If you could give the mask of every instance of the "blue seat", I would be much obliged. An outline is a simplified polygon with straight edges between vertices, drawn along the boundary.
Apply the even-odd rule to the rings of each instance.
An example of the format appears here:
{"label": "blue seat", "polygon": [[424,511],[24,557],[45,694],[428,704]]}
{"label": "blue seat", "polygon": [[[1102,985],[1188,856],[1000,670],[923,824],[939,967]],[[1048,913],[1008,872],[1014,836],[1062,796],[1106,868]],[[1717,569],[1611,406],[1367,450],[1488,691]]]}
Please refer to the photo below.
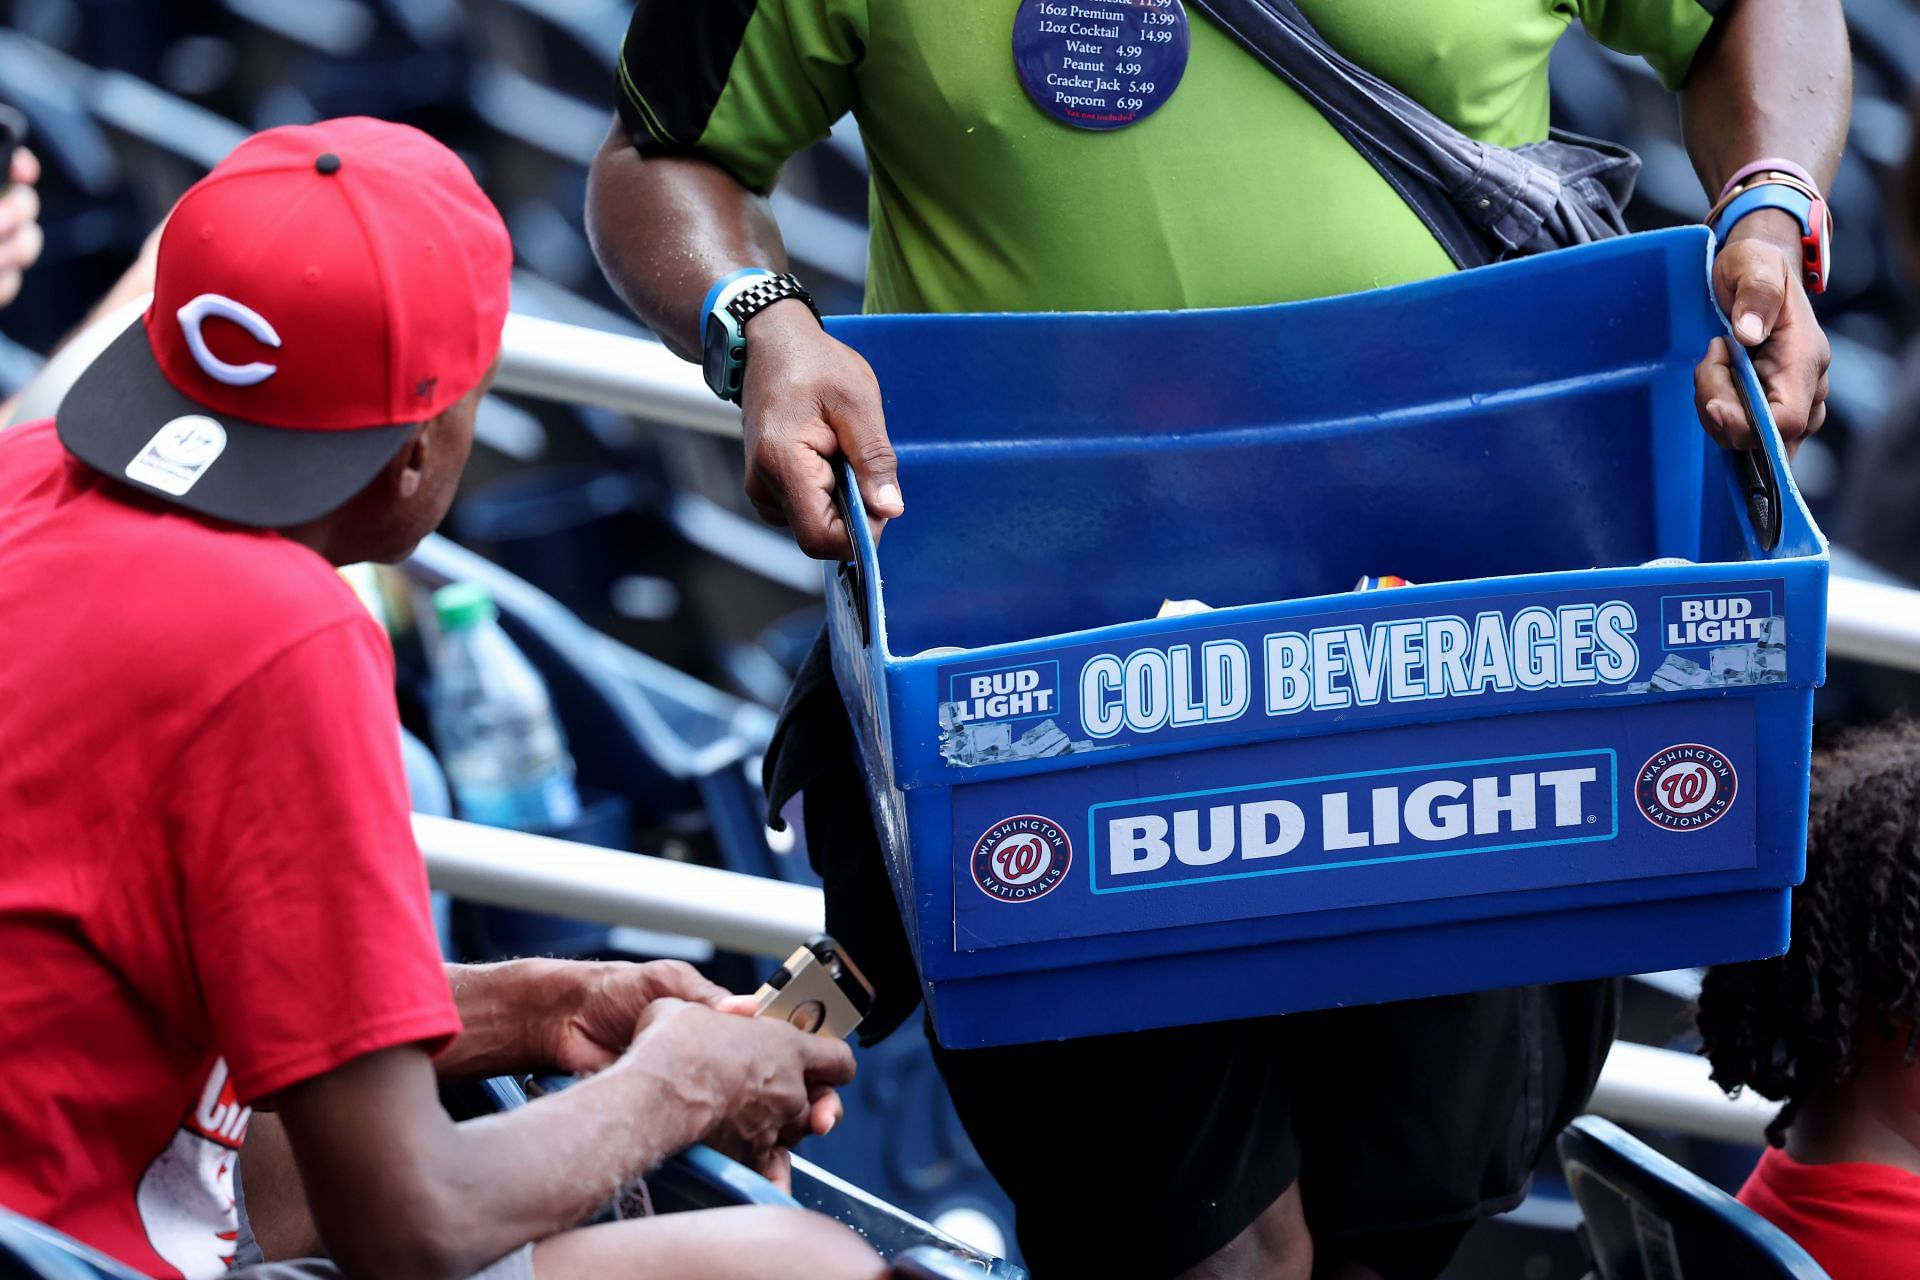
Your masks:
{"label": "blue seat", "polygon": [[667,1213],[750,1204],[808,1208],[851,1227],[894,1265],[894,1275],[902,1280],[944,1280],[964,1276],[1024,1280],[1024,1269],[955,1241],[931,1225],[871,1195],[797,1156],[792,1159],[792,1193],[785,1192],[758,1174],[707,1146],[695,1146],[673,1158],[646,1179],[655,1212]]}
{"label": "blue seat", "polygon": [[140,1280],[139,1273],[73,1240],[57,1230],[0,1208],[0,1280]]}
{"label": "blue seat", "polygon": [[499,609],[503,627],[545,678],[573,746],[582,783],[624,796],[642,818],[664,825],[676,815],[704,812],[721,862],[730,870],[800,882],[812,879],[806,869],[772,852],[766,840],[764,804],[753,781],[758,758],[771,734],[773,717],[768,711],[729,696],[594,631],[553,598],[490,561],[436,535],[424,541],[406,567],[413,580],[430,587],[461,579],[486,585]]}
{"label": "blue seat", "polygon": [[1826,1272],[1783,1232],[1726,1193],[1602,1118],[1586,1115],[1575,1120],[1557,1141],[1566,1178],[1584,1217],[1583,1227],[1600,1280],[1663,1280],[1684,1275],[1688,1280],[1829,1280]]}

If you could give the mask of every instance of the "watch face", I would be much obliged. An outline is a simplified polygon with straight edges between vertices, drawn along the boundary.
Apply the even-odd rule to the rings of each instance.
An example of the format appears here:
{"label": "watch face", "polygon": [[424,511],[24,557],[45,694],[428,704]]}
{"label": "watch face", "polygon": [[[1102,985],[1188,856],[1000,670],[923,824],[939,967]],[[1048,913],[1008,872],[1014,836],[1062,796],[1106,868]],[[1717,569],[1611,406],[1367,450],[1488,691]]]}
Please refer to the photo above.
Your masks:
{"label": "watch face", "polygon": [[729,339],[725,326],[710,314],[705,321],[703,339],[703,369],[705,380],[714,393],[724,398],[728,397],[727,374]]}

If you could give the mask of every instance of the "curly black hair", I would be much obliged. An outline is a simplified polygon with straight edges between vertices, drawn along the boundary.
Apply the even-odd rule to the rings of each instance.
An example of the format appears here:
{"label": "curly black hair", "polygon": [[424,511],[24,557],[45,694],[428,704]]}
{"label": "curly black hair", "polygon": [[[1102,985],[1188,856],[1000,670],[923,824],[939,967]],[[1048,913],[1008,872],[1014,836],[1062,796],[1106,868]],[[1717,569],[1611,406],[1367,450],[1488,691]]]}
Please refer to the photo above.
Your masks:
{"label": "curly black hair", "polygon": [[1782,957],[1709,969],[1698,1000],[1697,1020],[1715,1081],[1730,1092],[1744,1087],[1785,1104],[1767,1131],[1768,1140],[1777,1147],[1802,1104],[1848,1080],[1858,1069],[1861,1036],[1870,1029],[1885,1037],[1904,1036],[1909,1065],[1920,1048],[1920,723],[1904,718],[1840,731],[1818,745],[1812,763],[1806,881],[1793,895],[1790,951]]}

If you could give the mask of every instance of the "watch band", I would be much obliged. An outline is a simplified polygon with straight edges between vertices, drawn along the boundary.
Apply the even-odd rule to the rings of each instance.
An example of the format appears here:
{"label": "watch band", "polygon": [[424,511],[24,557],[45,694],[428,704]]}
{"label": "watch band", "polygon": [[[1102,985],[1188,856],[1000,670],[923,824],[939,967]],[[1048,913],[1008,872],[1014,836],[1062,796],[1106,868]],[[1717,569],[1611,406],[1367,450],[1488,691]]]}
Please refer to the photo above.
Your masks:
{"label": "watch band", "polygon": [[1724,243],[1729,232],[1746,215],[1764,209],[1778,209],[1793,216],[1801,228],[1803,282],[1810,295],[1824,292],[1831,268],[1831,210],[1818,190],[1790,175],[1767,170],[1746,186],[1737,188],[1707,216],[1716,241]]}
{"label": "watch band", "polygon": [[741,269],[720,278],[710,288],[704,301],[701,333],[703,375],[710,389],[723,400],[738,403],[743,389],[748,351],[746,325],[753,317],[778,302],[795,297],[805,302],[818,321],[820,311],[803,285],[790,273],[776,274],[760,266]]}
{"label": "watch band", "polygon": [[765,267],[745,267],[733,271],[721,277],[713,282],[706,294],[701,307],[701,313],[703,317],[713,312],[722,294],[737,282],[755,277],[772,277],[775,273]]}
{"label": "watch band", "polygon": [[763,276],[746,288],[736,293],[726,304],[727,311],[742,326],[760,312],[777,302],[790,298],[797,298],[805,302],[818,321],[819,310],[811,295],[792,273]]}

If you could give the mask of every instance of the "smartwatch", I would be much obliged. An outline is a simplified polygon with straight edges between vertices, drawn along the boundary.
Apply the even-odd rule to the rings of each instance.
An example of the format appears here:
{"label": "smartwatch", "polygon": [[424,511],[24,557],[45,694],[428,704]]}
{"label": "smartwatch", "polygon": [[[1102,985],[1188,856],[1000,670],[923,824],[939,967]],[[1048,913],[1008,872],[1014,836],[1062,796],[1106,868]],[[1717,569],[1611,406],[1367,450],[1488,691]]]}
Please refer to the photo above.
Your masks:
{"label": "smartwatch", "polygon": [[1751,185],[1733,188],[1708,218],[1716,240],[1722,243],[1739,219],[1762,209],[1778,209],[1794,217],[1802,229],[1802,277],[1809,294],[1817,294],[1825,291],[1831,265],[1832,214],[1825,200],[1816,189],[1785,174],[1768,172],[1758,175]]}
{"label": "smartwatch", "polygon": [[809,293],[792,274],[776,274],[764,268],[743,268],[719,279],[710,289],[705,299],[702,338],[703,373],[708,386],[721,399],[738,404],[742,387],[747,350],[745,326],[755,315],[777,302],[790,298],[802,299],[818,320],[819,310]]}

